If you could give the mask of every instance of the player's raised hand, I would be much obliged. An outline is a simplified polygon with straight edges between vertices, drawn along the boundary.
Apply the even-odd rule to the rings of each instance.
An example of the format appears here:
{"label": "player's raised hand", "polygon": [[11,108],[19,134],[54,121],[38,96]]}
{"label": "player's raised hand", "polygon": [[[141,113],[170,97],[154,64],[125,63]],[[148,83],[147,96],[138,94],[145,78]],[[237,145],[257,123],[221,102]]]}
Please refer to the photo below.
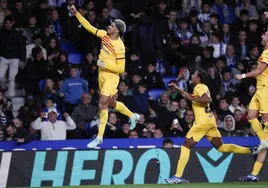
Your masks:
{"label": "player's raised hand", "polygon": [[236,74],[235,76],[237,80],[239,80],[243,79],[242,74]]}
{"label": "player's raised hand", "polygon": [[77,10],[75,6],[73,5],[69,7],[69,10],[74,14],[78,13],[77,12]]}
{"label": "player's raised hand", "polygon": [[264,14],[266,18],[267,20],[268,18],[268,11],[265,11]]}

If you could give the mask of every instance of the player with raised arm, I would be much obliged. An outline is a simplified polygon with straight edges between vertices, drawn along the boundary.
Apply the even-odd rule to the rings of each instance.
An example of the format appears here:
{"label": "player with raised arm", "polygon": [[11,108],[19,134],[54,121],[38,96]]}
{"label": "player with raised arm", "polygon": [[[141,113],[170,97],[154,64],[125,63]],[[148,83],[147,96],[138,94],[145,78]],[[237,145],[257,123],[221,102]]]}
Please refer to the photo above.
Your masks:
{"label": "player with raised arm", "polygon": [[134,129],[136,125],[137,120],[139,119],[139,115],[130,111],[124,104],[115,100],[115,96],[119,82],[120,77],[119,76],[120,73],[124,72],[125,68],[125,47],[123,42],[120,37],[126,30],[126,25],[122,20],[116,19],[108,28],[107,32],[104,30],[100,30],[94,27],[76,10],[75,6],[68,7],[71,12],[75,15],[78,20],[86,30],[93,34],[101,39],[101,48],[97,65],[99,68],[98,81],[100,94],[99,101],[100,115],[99,129],[97,137],[91,142],[86,146],[89,148],[94,148],[103,142],[103,136],[108,117],[108,106],[129,117],[130,119],[130,129]]}
{"label": "player with raised arm", "polygon": [[174,83],[168,86],[174,87],[178,90],[185,99],[192,101],[192,106],[194,113],[195,117],[195,121],[186,136],[184,143],[181,147],[181,152],[177,167],[176,174],[170,178],[164,180],[170,184],[178,183],[176,184],[188,183],[189,181],[181,177],[188,162],[190,155],[190,149],[197,143],[205,136],[211,143],[219,152],[231,152],[239,154],[251,154],[254,152],[250,148],[242,147],[237,145],[231,144],[223,144],[220,132],[218,131],[216,121],[210,108],[210,104],[212,100],[210,96],[210,92],[208,88],[205,84],[208,76],[205,70],[200,70],[195,72],[192,76],[192,82],[194,85],[194,90],[192,95],[186,92],[181,89]]}
{"label": "player with raised arm", "polygon": [[[256,88],[257,88],[256,92],[252,98],[250,103],[247,117],[253,129],[257,135],[260,140],[260,144],[257,151],[258,155],[257,159],[254,165],[253,170],[251,174],[247,176],[238,179],[245,182],[250,181],[254,182],[258,181],[258,175],[266,158],[268,146],[268,67],[268,31],[262,35],[262,42],[264,49],[261,55],[258,60],[258,67],[250,72],[243,74],[237,74],[236,77],[239,80],[249,77],[257,77],[257,84]],[[264,130],[258,119],[257,119],[260,114],[265,127]],[[268,18],[268,12],[264,12],[266,18]]]}

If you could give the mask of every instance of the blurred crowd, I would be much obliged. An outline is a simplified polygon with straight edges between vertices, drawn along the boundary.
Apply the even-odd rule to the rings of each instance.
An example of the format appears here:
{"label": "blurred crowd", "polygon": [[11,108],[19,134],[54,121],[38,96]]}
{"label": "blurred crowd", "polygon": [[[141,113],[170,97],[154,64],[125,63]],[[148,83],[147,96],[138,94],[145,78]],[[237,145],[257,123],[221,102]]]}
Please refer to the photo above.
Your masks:
{"label": "blurred crowd", "polygon": [[[256,89],[256,78],[247,78],[241,81],[235,80],[235,74],[247,72],[256,68],[258,59],[263,49],[261,45],[261,36],[267,29],[267,23],[264,13],[268,7],[268,0],[123,0],[0,0],[0,140],[15,140],[20,143],[26,142],[34,139],[51,140],[78,139],[91,138],[96,135],[99,121],[98,114],[98,69],[96,63],[101,46],[99,39],[85,30],[68,8],[71,4],[76,6],[81,14],[94,26],[100,29],[104,29],[116,19],[123,19],[127,25],[127,30],[122,37],[126,47],[126,71],[120,75],[121,79],[118,89],[117,99],[125,104],[132,111],[142,114],[135,130],[130,131],[127,117],[111,110],[105,132],[105,138],[143,138],[184,137],[192,125],[195,118],[189,102],[182,98],[174,88],[169,88],[163,81],[164,77],[175,78],[169,81],[175,83],[188,92],[192,92],[191,74],[200,68],[207,70],[210,81],[208,85],[213,101],[211,107],[216,118],[218,127],[223,136],[256,136],[246,119],[248,105]],[[12,100],[17,97],[16,89],[24,90],[25,103],[18,111],[18,116],[14,118]],[[81,62],[69,63],[69,54],[75,52],[82,54]],[[163,91],[158,99],[152,97],[149,93],[157,89]],[[63,46],[70,45],[75,46],[73,51]]]}

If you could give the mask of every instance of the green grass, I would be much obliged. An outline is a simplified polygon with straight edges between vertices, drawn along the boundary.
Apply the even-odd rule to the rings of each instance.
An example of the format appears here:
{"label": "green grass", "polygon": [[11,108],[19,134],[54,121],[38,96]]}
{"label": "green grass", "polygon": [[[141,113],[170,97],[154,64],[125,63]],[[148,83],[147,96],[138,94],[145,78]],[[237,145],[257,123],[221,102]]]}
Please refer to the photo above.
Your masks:
{"label": "green grass", "polygon": [[161,185],[150,184],[142,185],[117,185],[101,186],[97,185],[85,186],[80,186],[76,187],[72,186],[68,186],[60,187],[61,188],[176,188],[221,188],[261,188],[268,187],[268,182],[248,183],[239,182],[237,183],[195,183],[176,185],[178,184],[173,185],[169,185],[165,184]]}

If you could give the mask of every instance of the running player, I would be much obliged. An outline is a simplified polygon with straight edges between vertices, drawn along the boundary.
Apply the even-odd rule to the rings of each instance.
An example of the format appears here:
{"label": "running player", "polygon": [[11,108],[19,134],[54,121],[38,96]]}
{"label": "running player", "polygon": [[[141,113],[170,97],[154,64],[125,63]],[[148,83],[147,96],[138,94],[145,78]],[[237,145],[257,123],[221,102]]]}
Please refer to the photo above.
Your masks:
{"label": "running player", "polygon": [[[252,71],[245,74],[237,74],[236,77],[239,80],[249,77],[257,77],[257,90],[252,98],[250,103],[247,117],[253,129],[256,133],[261,142],[256,153],[258,153],[258,156],[253,168],[253,170],[251,174],[247,176],[238,179],[245,182],[250,181],[254,182],[258,181],[258,175],[266,158],[268,146],[268,67],[268,31],[262,35],[262,43],[264,47],[264,50],[258,60],[258,67]],[[265,126],[264,130],[257,118],[260,114],[263,122]],[[268,12],[264,12],[267,19],[268,17]]]}
{"label": "running player", "polygon": [[184,144],[181,147],[181,152],[180,157],[178,162],[176,174],[170,178],[164,180],[170,184],[176,183],[178,184],[190,182],[182,177],[183,173],[190,156],[190,149],[197,143],[205,136],[211,143],[219,152],[231,152],[239,154],[250,154],[254,152],[250,148],[242,147],[237,145],[231,144],[223,144],[220,132],[218,131],[216,121],[210,109],[210,104],[212,101],[208,87],[204,84],[208,78],[207,74],[204,70],[200,70],[195,72],[192,76],[192,83],[195,85],[194,90],[192,95],[182,90],[175,84],[170,84],[170,86],[175,87],[181,94],[185,99],[192,101],[192,106],[194,113],[195,117],[195,121],[186,136]]}
{"label": "running player", "polygon": [[107,32],[103,30],[100,30],[94,27],[76,10],[75,6],[68,7],[71,12],[75,15],[78,20],[83,26],[88,31],[101,39],[101,48],[97,64],[99,68],[98,80],[100,93],[99,104],[100,112],[99,117],[100,115],[99,131],[97,137],[91,142],[86,146],[89,148],[94,148],[98,145],[102,143],[103,139],[103,135],[108,118],[108,106],[129,117],[130,119],[130,129],[132,130],[136,126],[136,122],[139,118],[139,115],[130,111],[123,103],[116,101],[114,96],[117,92],[117,88],[119,83],[119,74],[125,71],[125,47],[120,37],[126,30],[126,25],[122,20],[116,19],[108,28]]}

